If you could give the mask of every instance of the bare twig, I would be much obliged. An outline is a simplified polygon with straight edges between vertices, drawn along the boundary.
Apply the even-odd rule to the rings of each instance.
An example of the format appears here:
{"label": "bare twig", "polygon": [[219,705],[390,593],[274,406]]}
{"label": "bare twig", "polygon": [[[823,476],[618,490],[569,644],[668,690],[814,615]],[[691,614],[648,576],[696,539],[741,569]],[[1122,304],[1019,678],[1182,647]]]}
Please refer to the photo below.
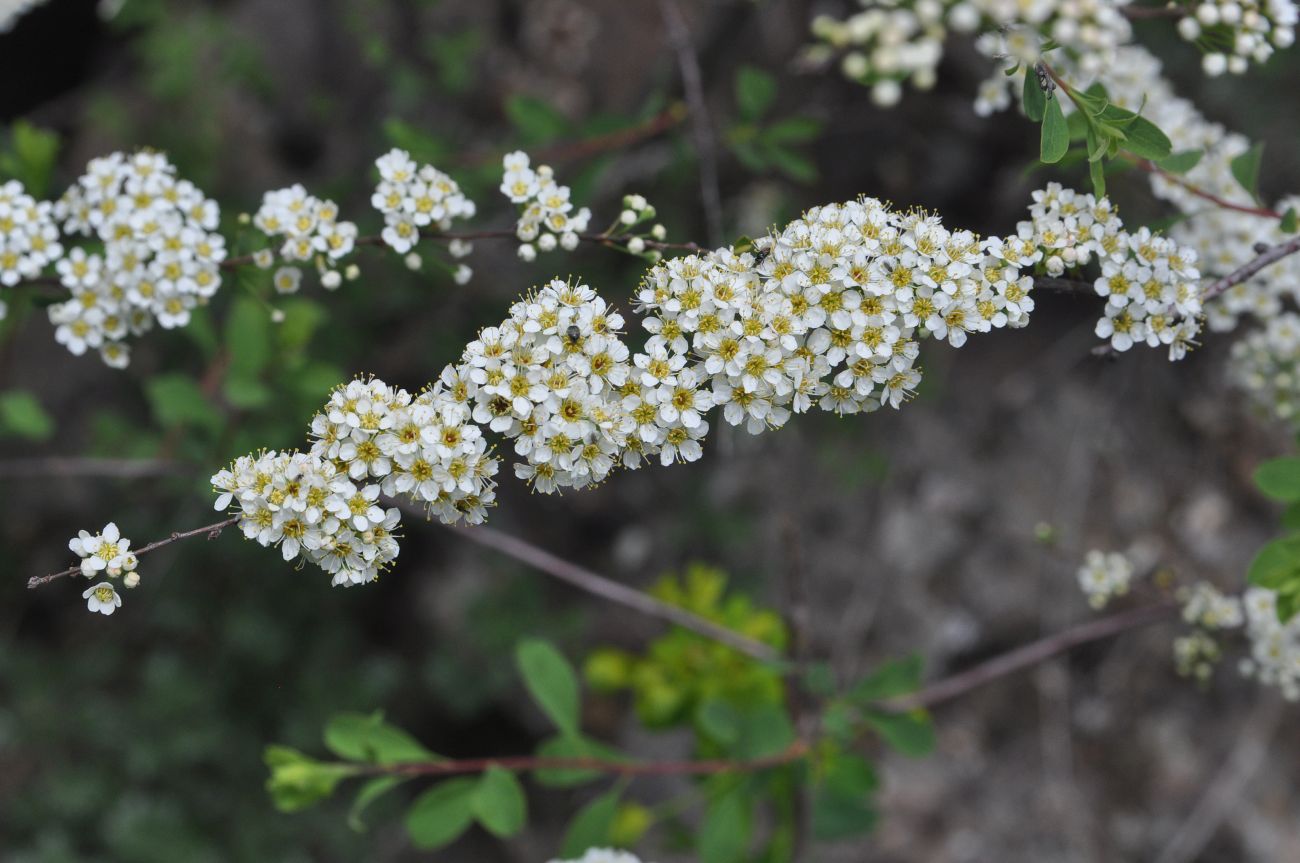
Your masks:
{"label": "bare twig", "polygon": [[[134,554],[139,557],[180,540],[206,534],[208,539],[215,539],[225,528],[235,524],[239,517],[232,517],[222,521],[187,531],[179,532],[174,532],[168,537],[135,550]],[[65,570],[44,576],[30,578],[27,585],[29,589],[38,587],[56,579],[81,573],[80,566],[72,566]]]}
{"label": "bare twig", "polygon": [[1007,675],[1032,667],[1053,657],[1087,643],[1102,640],[1174,617],[1178,608],[1175,602],[1162,602],[1117,613],[1069,628],[996,656],[971,668],[931,684],[912,694],[885,703],[887,707],[899,711],[934,707]]}
{"label": "bare twig", "polygon": [[160,459],[130,459],[51,456],[25,459],[11,459],[0,461],[0,479],[23,479],[56,477],[136,479],[187,473],[187,467],[182,463]]}
{"label": "bare twig", "polygon": [[[533,161],[537,164],[575,161],[610,151],[624,149],[640,142],[657,136],[679,125],[689,114],[681,102],[675,102],[652,117],[636,125],[572,142],[567,142],[536,150],[531,155]],[[500,159],[504,153],[496,151],[489,153],[478,153],[452,162],[464,166],[477,166],[490,164]]]}
{"label": "bare twig", "polygon": [[1256,258],[1207,286],[1202,293],[1202,299],[1209,299],[1222,293],[1234,286],[1246,281],[1264,269],[1280,260],[1300,251],[1300,235],[1288,241],[1268,248],[1258,254]]}
{"label": "bare twig", "polygon": [[722,211],[715,141],[704,91],[700,67],[686,22],[675,0],[658,0],[669,43],[676,54],[686,100],[689,106],[691,125],[699,166],[701,197],[709,243],[714,246],[720,245],[722,235]]}
{"label": "bare twig", "polygon": [[[526,541],[486,526],[463,526],[443,525],[453,532],[472,542],[504,554],[582,590],[647,615],[667,621],[729,646],[756,659],[766,662],[780,661],[781,656],[775,649],[677,606],[672,605],[643,592],[619,583],[557,556]],[[403,506],[409,511],[420,512],[418,508]]]}

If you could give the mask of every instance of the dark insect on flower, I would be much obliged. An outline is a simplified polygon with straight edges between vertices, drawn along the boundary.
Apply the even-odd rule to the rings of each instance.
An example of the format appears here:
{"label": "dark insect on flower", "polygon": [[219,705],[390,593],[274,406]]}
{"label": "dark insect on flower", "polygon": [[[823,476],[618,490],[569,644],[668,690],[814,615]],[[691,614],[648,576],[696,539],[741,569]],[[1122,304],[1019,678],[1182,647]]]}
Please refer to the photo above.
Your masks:
{"label": "dark insect on flower", "polygon": [[566,338],[569,343],[576,345],[579,341],[581,336],[581,332],[578,326],[572,324],[568,326],[566,333]]}
{"label": "dark insect on flower", "polygon": [[754,265],[757,266],[761,265],[771,254],[771,247],[765,247],[756,251],[754,257]]}

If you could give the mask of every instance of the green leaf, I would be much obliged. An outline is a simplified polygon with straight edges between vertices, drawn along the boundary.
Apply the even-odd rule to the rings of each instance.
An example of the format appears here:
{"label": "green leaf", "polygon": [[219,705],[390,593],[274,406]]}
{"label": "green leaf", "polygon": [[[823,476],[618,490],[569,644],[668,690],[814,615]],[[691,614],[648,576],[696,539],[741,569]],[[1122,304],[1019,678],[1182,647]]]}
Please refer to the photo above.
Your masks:
{"label": "green leaf", "polygon": [[1289,505],[1284,512],[1282,518],[1282,525],[1285,529],[1295,531],[1300,530],[1300,502],[1296,502]]}
{"label": "green leaf", "polygon": [[922,709],[905,713],[888,713],[881,711],[869,711],[864,714],[865,721],[882,736],[888,745],[900,753],[910,757],[921,757],[929,754],[934,749],[935,739],[933,726],[927,714]]}
{"label": "green leaf", "polygon": [[264,762],[272,773],[265,784],[277,809],[284,812],[292,812],[304,809],[330,796],[340,781],[356,772],[356,768],[346,764],[333,764],[321,762],[289,747],[273,745],[264,750]]}
{"label": "green leaf", "polygon": [[836,752],[828,761],[828,769],[818,784],[813,798],[812,827],[814,836],[821,840],[837,840],[863,834],[873,829],[878,818],[871,797],[878,788],[878,780],[872,766],[860,756],[846,752]]}
{"label": "green leaf", "polygon": [[236,377],[232,376],[227,379],[223,385],[223,394],[230,405],[239,409],[254,409],[266,406],[272,401],[274,394],[270,387],[255,378]]}
{"label": "green leaf", "polygon": [[775,77],[764,71],[753,66],[743,65],[738,70],[735,81],[736,98],[741,117],[750,121],[756,120],[764,114],[774,101],[777,93],[777,83]]}
{"label": "green leaf", "polygon": [[1051,164],[1059,161],[1069,149],[1069,132],[1058,98],[1047,99],[1042,125],[1040,147],[1040,158],[1042,162]]}
{"label": "green leaf", "polygon": [[1161,169],[1174,174],[1184,174],[1193,169],[1203,159],[1204,151],[1199,149],[1195,149],[1177,152],[1156,162]]}
{"label": "green leaf", "polygon": [[735,787],[710,801],[699,833],[697,848],[701,863],[734,863],[742,858],[749,844],[752,809],[751,802],[742,787]]}
{"label": "green leaf", "polygon": [[0,176],[15,178],[23,184],[27,193],[38,199],[46,198],[61,143],[56,133],[41,129],[24,120],[18,120],[12,124],[8,150],[0,154]]}
{"label": "green leaf", "polygon": [[728,748],[734,757],[742,759],[756,759],[776,755],[787,749],[795,739],[795,730],[786,709],[780,704],[764,703],[748,708],[738,714],[738,731],[735,743]]}
{"label": "green leaf", "polygon": [[577,677],[571,665],[554,645],[546,641],[532,639],[519,642],[516,652],[517,665],[526,687],[536,702],[556,726],[567,735],[577,736],[579,727],[579,690]]}
{"label": "green leaf", "polygon": [[812,117],[794,116],[786,118],[774,123],[766,128],[763,135],[770,142],[792,144],[806,143],[813,140],[822,132],[823,122]]}
{"label": "green leaf", "polygon": [[1038,80],[1038,76],[1030,70],[1024,75],[1022,104],[1028,119],[1036,123],[1042,123],[1047,100]]}
{"label": "green leaf", "polygon": [[696,710],[695,717],[696,724],[703,733],[713,740],[726,746],[734,745],[740,737],[741,718],[736,708],[728,702],[714,697],[701,702]]}
{"label": "green leaf", "polygon": [[536,145],[550,142],[565,134],[570,124],[566,117],[546,102],[531,96],[516,94],[508,99],[505,106],[506,115],[519,132],[526,145]]}
{"label": "green leaf", "polygon": [[1293,234],[1300,231],[1300,218],[1295,207],[1290,207],[1285,211],[1279,224],[1281,232]]}
{"label": "green leaf", "polygon": [[450,147],[441,139],[397,118],[389,118],[383,122],[383,134],[391,146],[408,151],[414,160],[421,163],[439,163],[450,151]]}
{"label": "green leaf", "polygon": [[615,788],[591,801],[578,812],[568,826],[562,844],[560,856],[565,859],[579,859],[587,849],[595,847],[607,847],[610,843],[610,836],[618,810],[618,806],[621,795],[621,788]]}
{"label": "green leaf", "polygon": [[212,433],[216,432],[222,424],[222,416],[216,405],[211,402],[194,380],[184,373],[177,372],[160,375],[148,381],[145,385],[146,394],[156,421],[165,428],[186,424],[191,424]]}
{"label": "green leaf", "polygon": [[405,731],[383,721],[382,710],[371,714],[345,713],[332,716],[324,730],[324,742],[329,749],[341,758],[384,765],[409,762],[424,762],[441,760],[439,756],[429,751]]}
{"label": "green leaf", "polygon": [[1106,192],[1105,175],[1104,165],[1101,160],[1090,161],[1089,168],[1090,178],[1092,183],[1095,196],[1099,198],[1105,196]]}
{"label": "green leaf", "polygon": [[1280,592],[1288,592],[1293,585],[1300,585],[1300,537],[1289,537],[1268,542],[1258,553],[1248,568],[1248,581],[1253,584]]}
{"label": "green leaf", "polygon": [[1169,157],[1172,151],[1172,143],[1162,130],[1145,118],[1137,115],[1125,129],[1126,138],[1124,148],[1137,156],[1155,161]]}
{"label": "green leaf", "polygon": [[1230,164],[1231,173],[1244,190],[1248,192],[1252,198],[1257,198],[1260,168],[1262,159],[1263,143],[1256,143],[1249,150],[1233,159]]}
{"label": "green leaf", "polygon": [[47,413],[34,394],[25,390],[9,390],[0,393],[0,436],[13,436],[35,441],[46,440],[54,433],[55,423],[51,416]]}
{"label": "green leaf", "polygon": [[241,296],[235,300],[227,317],[224,330],[226,345],[230,353],[230,371],[233,377],[256,378],[266,366],[271,357],[272,339],[272,325],[268,311],[259,301],[247,296]]}
{"label": "green leaf", "polygon": [[362,815],[369,805],[390,790],[407,781],[408,777],[396,776],[380,776],[368,780],[361,788],[356,795],[347,817],[347,822],[350,828],[357,832],[363,832],[367,828]]}
{"label": "green leaf", "polygon": [[1275,500],[1286,502],[1300,501],[1300,457],[1283,457],[1269,460],[1260,464],[1253,473],[1253,480],[1257,487],[1267,496]]}
{"label": "green leaf", "polygon": [[284,319],[276,329],[277,342],[287,351],[299,351],[309,343],[319,326],[327,320],[328,313],[322,304],[305,298],[297,297],[277,303],[284,313]]}
{"label": "green leaf", "polygon": [[494,765],[490,767],[483,773],[471,798],[471,810],[481,825],[499,838],[507,838],[516,834],[523,828],[526,820],[526,800],[524,792],[518,780],[512,772]]}
{"label": "green leaf", "polygon": [[442,782],[418,797],[409,809],[405,818],[405,826],[414,845],[419,849],[432,850],[444,846],[455,840],[469,827],[473,820],[472,801],[479,782],[478,777],[459,777]]}
{"label": "green leaf", "polygon": [[920,654],[914,654],[904,659],[888,661],[850,688],[845,696],[850,700],[862,704],[893,698],[913,691],[920,687],[923,663]]}
{"label": "green leaf", "polygon": [[816,165],[809,159],[803,155],[783,146],[773,145],[765,137],[762,142],[768,161],[793,180],[803,183],[809,183],[815,181],[818,176]]}

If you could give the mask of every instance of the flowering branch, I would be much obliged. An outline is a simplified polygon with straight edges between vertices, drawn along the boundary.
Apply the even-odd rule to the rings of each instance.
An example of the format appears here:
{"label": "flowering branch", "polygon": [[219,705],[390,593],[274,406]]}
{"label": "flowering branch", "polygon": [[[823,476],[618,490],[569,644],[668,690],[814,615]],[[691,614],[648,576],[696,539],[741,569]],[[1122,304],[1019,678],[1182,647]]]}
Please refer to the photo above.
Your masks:
{"label": "flowering branch", "polygon": [[[152,543],[133,552],[137,557],[141,556],[177,541],[205,534],[209,540],[216,538],[227,527],[233,526],[238,521],[238,517],[232,517],[222,521],[183,532],[173,532],[169,537]],[[29,578],[27,587],[31,589],[63,577],[79,574],[83,571],[79,565],[70,567],[65,570],[44,576]]]}
{"label": "flowering branch", "polygon": [[754,772],[785,766],[805,758],[810,752],[810,745],[802,740],[796,740],[784,750],[774,755],[759,758],[738,760],[718,759],[683,761],[629,761],[584,757],[561,757],[527,756],[432,761],[378,765],[364,769],[361,775],[446,776],[483,772],[494,767],[514,772],[545,770],[587,770],[629,776],[701,775]]}

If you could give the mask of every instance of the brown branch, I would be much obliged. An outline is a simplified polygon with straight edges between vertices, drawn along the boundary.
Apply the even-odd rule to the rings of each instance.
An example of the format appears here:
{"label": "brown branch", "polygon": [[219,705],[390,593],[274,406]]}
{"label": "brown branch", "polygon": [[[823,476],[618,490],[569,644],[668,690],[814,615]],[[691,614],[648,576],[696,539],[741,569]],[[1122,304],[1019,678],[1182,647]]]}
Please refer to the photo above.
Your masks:
{"label": "brown branch", "polygon": [[1179,18],[1188,16],[1187,10],[1171,3],[1164,6],[1135,6],[1131,5],[1120,7],[1119,11],[1126,17],[1133,20],[1160,18]]}
{"label": "brown branch", "polygon": [[1300,251],[1300,235],[1288,241],[1259,251],[1257,257],[1225,276],[1212,283],[1203,290],[1202,299],[1208,299],[1216,296],[1236,285],[1244,282],[1272,264]]}
{"label": "brown branch", "polygon": [[685,95],[690,111],[691,126],[699,167],[701,196],[709,242],[716,247],[722,240],[722,210],[715,142],[703,86],[701,69],[684,16],[675,0],[659,0],[659,6],[669,43],[676,55]]}
{"label": "brown branch", "polygon": [[[782,658],[774,648],[684,609],[617,582],[555,555],[526,541],[483,525],[473,526],[442,525],[447,529],[476,544],[497,551],[586,592],[647,615],[658,618],[724,644],[753,658],[766,662],[777,662]],[[404,504],[404,509],[424,515],[419,509]]]}
{"label": "brown branch", "polygon": [[[682,103],[674,103],[647,120],[632,126],[576,141],[562,143],[539,149],[530,154],[533,161],[537,164],[576,161],[607,152],[626,148],[659,135],[679,125],[688,115]],[[504,154],[501,150],[488,153],[480,153],[453,160],[452,164],[467,167],[483,166],[498,161]]]}
{"label": "brown branch", "polygon": [[51,456],[26,459],[12,459],[0,461],[0,479],[24,479],[56,477],[134,479],[181,474],[188,472],[187,466],[178,462],[159,459],[128,459]]}
{"label": "brown branch", "polygon": [[[182,532],[174,532],[167,538],[156,541],[134,551],[135,556],[139,557],[177,541],[201,535],[206,534],[208,539],[214,539],[227,527],[234,525],[238,519],[238,515],[216,523]],[[35,588],[62,577],[79,574],[81,570],[79,564],[59,572],[39,577],[31,577],[28,582],[28,589]]]}
{"label": "brown branch", "polygon": [[483,772],[494,767],[513,772],[547,770],[586,770],[628,776],[702,775],[761,771],[788,765],[805,758],[811,749],[805,741],[797,740],[782,752],[761,758],[738,760],[717,759],[686,761],[625,761],[597,758],[524,756],[452,760],[378,765],[361,771],[362,775],[446,776]]}
{"label": "brown branch", "polygon": [[1124,157],[1142,171],[1160,176],[1184,189],[1196,197],[1210,202],[1223,209],[1276,220],[1282,219],[1284,215],[1272,209],[1239,204],[1228,200],[1199,187],[1180,176],[1161,168],[1149,160],[1141,158],[1125,152]]}
{"label": "brown branch", "polygon": [[1080,624],[1003,653],[963,671],[928,685],[915,693],[885,702],[882,706],[900,712],[937,706],[1003,677],[1029,668],[1082,645],[1116,636],[1124,632],[1167,620],[1176,616],[1179,606],[1173,602],[1162,602],[1117,613]]}

